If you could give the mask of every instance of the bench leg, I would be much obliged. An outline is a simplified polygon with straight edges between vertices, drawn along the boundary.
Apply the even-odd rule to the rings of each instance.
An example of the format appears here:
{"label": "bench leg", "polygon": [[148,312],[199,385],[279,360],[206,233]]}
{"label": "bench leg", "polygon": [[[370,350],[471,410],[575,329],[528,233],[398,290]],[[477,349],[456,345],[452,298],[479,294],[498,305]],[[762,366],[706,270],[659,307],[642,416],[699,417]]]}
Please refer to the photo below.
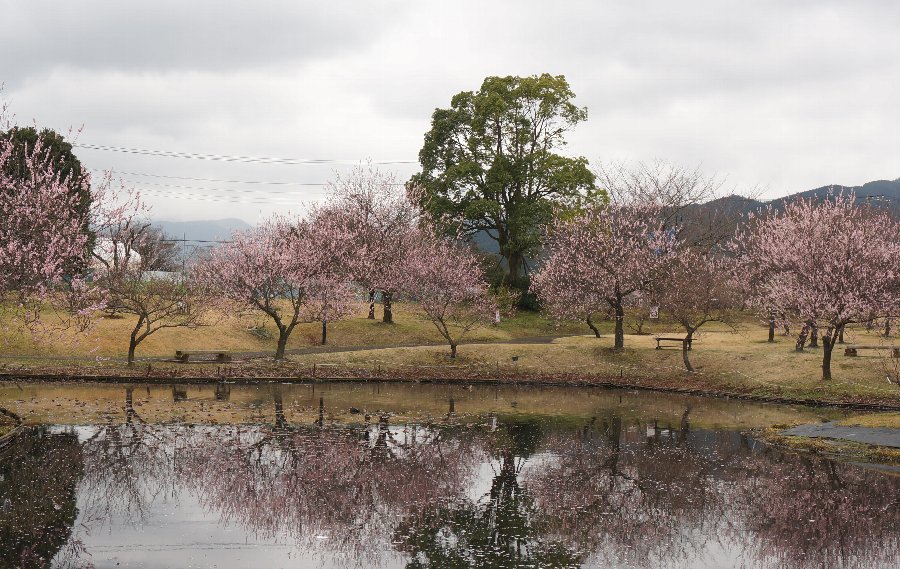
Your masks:
{"label": "bench leg", "polygon": [[185,354],[185,355],[180,356],[179,361],[181,363],[187,363],[189,358],[189,355]]}
{"label": "bench leg", "polygon": [[858,355],[856,349],[854,348],[846,348],[845,351],[845,356],[850,357],[854,357]]}

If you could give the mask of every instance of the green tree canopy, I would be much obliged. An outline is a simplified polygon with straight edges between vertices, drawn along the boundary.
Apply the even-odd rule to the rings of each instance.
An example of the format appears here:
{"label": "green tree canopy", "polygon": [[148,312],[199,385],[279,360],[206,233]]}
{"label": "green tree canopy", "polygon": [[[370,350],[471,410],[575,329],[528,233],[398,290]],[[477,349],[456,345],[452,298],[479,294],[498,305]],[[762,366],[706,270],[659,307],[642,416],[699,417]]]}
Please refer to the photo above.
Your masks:
{"label": "green tree canopy", "polygon": [[550,220],[556,207],[575,207],[588,195],[596,193],[595,178],[584,157],[566,157],[554,152],[565,145],[565,133],[587,118],[587,110],[572,103],[574,96],[564,76],[543,75],[527,77],[487,77],[477,92],[466,91],[453,96],[449,109],[436,109],[432,116],[432,124],[419,155],[422,170],[410,181],[422,188],[421,205],[438,220],[470,236],[482,231],[497,243],[500,254],[508,263],[510,284],[518,284],[526,257],[535,253],[539,245],[541,227]]}

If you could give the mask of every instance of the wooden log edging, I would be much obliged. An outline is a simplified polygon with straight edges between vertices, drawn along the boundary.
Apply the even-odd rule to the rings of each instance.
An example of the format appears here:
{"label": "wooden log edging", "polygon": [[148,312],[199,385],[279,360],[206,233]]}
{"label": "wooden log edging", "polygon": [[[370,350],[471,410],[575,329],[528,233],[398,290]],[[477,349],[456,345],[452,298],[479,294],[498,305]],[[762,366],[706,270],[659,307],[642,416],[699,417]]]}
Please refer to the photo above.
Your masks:
{"label": "wooden log edging", "polygon": [[12,430],[4,435],[0,436],[0,453],[9,446],[15,442],[24,429],[23,423],[20,417],[15,413],[4,408],[0,407],[0,414],[10,417],[16,423]]}
{"label": "wooden log edging", "polygon": [[466,384],[600,388],[635,390],[724,399],[732,399],[752,402],[865,411],[877,411],[900,412],[900,403],[874,403],[791,398],[787,397],[758,395],[697,388],[658,386],[602,379],[574,378],[566,380],[542,379],[529,379],[519,380],[508,378],[476,377],[427,377],[381,376],[377,377],[355,376],[264,376],[242,377],[190,376],[160,377],[142,376],[62,374],[15,375],[0,372],[0,382],[8,381],[89,382],[123,384],[212,384],[225,382],[238,385],[255,385],[270,382],[293,384],[315,384],[333,382],[358,383],[385,383]]}

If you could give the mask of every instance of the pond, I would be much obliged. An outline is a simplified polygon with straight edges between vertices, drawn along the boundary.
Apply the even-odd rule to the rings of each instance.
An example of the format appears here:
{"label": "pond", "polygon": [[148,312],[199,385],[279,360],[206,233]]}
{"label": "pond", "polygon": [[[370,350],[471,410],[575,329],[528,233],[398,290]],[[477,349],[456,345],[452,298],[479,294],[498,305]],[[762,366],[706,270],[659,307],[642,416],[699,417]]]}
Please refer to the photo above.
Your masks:
{"label": "pond", "polygon": [[900,562],[900,478],[891,472],[776,450],[746,435],[747,429],[798,420],[817,422],[841,417],[839,412],[638,392],[595,389],[347,383],[306,385],[175,385],[1,384],[0,405],[20,414],[30,426],[0,457],[0,567],[275,568],[279,567],[492,568],[537,567],[708,568],[896,568]]}

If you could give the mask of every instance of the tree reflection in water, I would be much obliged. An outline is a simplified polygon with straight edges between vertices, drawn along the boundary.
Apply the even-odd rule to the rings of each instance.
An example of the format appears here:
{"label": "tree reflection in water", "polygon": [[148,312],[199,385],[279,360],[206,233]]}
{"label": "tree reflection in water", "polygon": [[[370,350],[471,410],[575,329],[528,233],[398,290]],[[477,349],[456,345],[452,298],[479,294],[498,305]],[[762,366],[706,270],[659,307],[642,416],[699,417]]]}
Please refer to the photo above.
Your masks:
{"label": "tree reflection in water", "polygon": [[900,478],[815,457],[787,454],[758,446],[736,432],[690,429],[690,408],[674,426],[610,416],[575,425],[568,421],[516,415],[483,425],[468,424],[453,415],[445,423],[390,425],[387,416],[365,426],[291,425],[279,392],[272,392],[269,424],[226,427],[144,424],[125,394],[126,423],[84,430],[80,445],[74,435],[51,437],[34,435],[14,448],[15,460],[0,460],[0,567],[43,567],[41,560],[55,556],[57,567],[82,558],[71,529],[75,519],[76,484],[80,522],[87,528],[145,523],[156,499],[190,495],[223,524],[261,539],[293,544],[296,552],[334,553],[332,564],[354,566],[401,563],[410,568],[515,567],[673,567],[714,566],[787,569],[896,567],[900,554]]}
{"label": "tree reflection in water", "polygon": [[43,568],[57,555],[60,567],[81,567],[83,551],[80,542],[72,537],[72,528],[77,515],[76,502],[76,488],[82,473],[81,450],[75,434],[50,434],[46,428],[34,428],[26,431],[14,446],[0,454],[0,568]]}
{"label": "tree reflection in water", "polygon": [[654,436],[642,437],[643,424],[624,433],[620,419],[612,418],[586,427],[580,438],[558,432],[545,442],[554,460],[526,475],[527,484],[536,497],[536,516],[547,535],[554,535],[578,549],[590,552],[590,565],[638,567],[691,567],[711,550],[723,550],[723,560],[740,567],[821,568],[853,568],[896,567],[900,558],[900,484],[896,478],[819,458],[782,453],[763,446],[753,452],[747,438],[736,433],[689,433],[684,420],[679,431],[653,428]]}

